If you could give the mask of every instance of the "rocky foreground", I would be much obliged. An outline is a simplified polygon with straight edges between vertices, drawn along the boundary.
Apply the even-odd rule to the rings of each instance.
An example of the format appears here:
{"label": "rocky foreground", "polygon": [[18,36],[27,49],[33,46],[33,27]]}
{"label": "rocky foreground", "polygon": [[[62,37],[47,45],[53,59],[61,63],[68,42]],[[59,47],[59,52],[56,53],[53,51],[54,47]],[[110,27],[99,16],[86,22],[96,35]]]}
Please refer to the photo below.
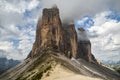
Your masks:
{"label": "rocky foreground", "polygon": [[98,80],[119,80],[120,76],[119,74],[113,71],[106,67],[104,67],[101,65],[92,64],[88,62],[83,59],[78,59],[78,60],[74,58],[70,59],[69,59],[60,53],[53,52],[48,50],[42,53],[38,56],[34,58],[29,58],[22,62],[22,63],[0,75],[0,80],[68,80],[66,79],[70,80],[73,79],[78,80],[82,79],[83,80],[93,79]]}

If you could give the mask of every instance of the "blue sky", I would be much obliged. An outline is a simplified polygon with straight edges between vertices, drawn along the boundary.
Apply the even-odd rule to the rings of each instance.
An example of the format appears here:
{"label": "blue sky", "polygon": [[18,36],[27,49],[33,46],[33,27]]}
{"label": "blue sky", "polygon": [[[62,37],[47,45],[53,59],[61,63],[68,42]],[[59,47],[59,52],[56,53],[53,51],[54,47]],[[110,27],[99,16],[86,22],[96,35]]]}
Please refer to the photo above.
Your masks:
{"label": "blue sky", "polygon": [[[119,6],[120,0],[72,0],[69,3],[69,0],[10,0],[12,1],[6,0],[0,0],[0,12],[1,10],[0,17],[0,57],[6,57],[10,59],[11,58],[19,60],[22,60],[26,58],[32,48],[32,44],[34,43],[35,37],[35,33],[37,21],[41,17],[43,8],[49,8],[56,4],[60,10],[60,15],[62,22],[73,23],[74,21],[76,28],[80,27],[84,27],[86,30],[88,34],[88,36],[92,44],[92,52],[98,60],[108,60],[119,61],[120,59],[120,30],[120,4]],[[87,1],[87,5],[86,6],[86,1]]]}

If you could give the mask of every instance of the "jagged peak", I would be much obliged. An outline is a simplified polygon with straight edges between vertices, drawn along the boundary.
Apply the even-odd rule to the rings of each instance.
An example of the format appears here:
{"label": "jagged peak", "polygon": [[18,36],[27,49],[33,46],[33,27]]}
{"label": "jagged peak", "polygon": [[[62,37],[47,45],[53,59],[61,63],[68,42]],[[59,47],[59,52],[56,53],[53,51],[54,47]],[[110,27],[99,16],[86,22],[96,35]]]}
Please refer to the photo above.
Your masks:
{"label": "jagged peak", "polygon": [[51,17],[52,16],[59,15],[59,9],[57,8],[44,8],[43,11],[43,16]]}
{"label": "jagged peak", "polygon": [[[59,10],[55,4],[54,7],[51,8],[47,8],[43,9],[42,22],[39,26],[38,24],[38,26],[36,34],[36,38],[35,43],[33,46],[32,53],[31,51],[30,55],[35,56],[42,53],[39,52],[43,52],[42,51],[50,49],[56,51],[62,52],[66,57],[71,58],[71,57],[78,58],[82,58],[90,62],[92,61],[91,58],[91,46],[90,42],[84,29],[83,28],[79,28],[79,32],[78,36],[75,28],[74,23],[65,24],[65,25],[63,24],[62,26],[61,20],[59,14]],[[89,42],[86,43],[86,41],[89,41]],[[83,40],[82,41],[82,42],[79,41]],[[67,27],[64,27],[65,26]]]}

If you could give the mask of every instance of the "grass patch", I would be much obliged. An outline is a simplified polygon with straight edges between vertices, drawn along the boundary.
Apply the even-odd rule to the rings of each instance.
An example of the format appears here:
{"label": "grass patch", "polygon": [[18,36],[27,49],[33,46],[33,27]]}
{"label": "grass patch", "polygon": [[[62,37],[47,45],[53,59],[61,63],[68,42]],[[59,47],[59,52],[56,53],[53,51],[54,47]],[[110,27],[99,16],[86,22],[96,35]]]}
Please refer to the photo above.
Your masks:
{"label": "grass patch", "polygon": [[40,80],[42,77],[44,73],[45,73],[52,68],[50,64],[49,66],[48,66],[40,72],[36,74],[34,74],[36,75],[32,77],[32,80]]}
{"label": "grass patch", "polygon": [[47,53],[43,53],[45,54],[41,55],[41,57],[40,57],[36,60],[28,71],[28,72],[34,70],[37,66],[42,65],[43,62],[46,62],[46,59],[51,57],[50,56],[49,53],[47,56]]}

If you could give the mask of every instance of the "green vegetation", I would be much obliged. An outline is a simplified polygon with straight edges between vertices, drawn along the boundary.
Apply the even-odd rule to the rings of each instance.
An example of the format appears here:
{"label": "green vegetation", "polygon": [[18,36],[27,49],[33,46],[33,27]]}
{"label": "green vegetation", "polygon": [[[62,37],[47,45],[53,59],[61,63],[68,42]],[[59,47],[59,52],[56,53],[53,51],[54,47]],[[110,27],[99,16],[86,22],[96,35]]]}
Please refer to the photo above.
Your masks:
{"label": "green vegetation", "polygon": [[[52,58],[49,54],[45,54],[43,55],[39,58],[38,59],[34,64],[34,66],[32,67],[33,68],[28,71],[32,71],[36,69],[38,70],[38,72],[34,74],[31,78],[33,80],[40,80],[42,78],[43,74],[49,71],[50,70],[57,64],[53,58],[52,60]],[[49,76],[49,74],[45,75],[48,76]]]}
{"label": "green vegetation", "polygon": [[44,73],[48,73],[44,75],[47,76],[49,76],[49,71],[53,69],[51,68],[55,68],[54,67],[57,63],[56,62],[51,56],[50,54],[44,53],[44,54],[40,56],[37,60],[35,60],[31,66],[27,68],[27,70],[19,75],[17,79],[15,80],[25,80],[29,79],[34,80],[40,80],[43,76]]}
{"label": "green vegetation", "polygon": [[106,66],[113,68],[116,72],[120,73],[120,64],[110,64]]}
{"label": "green vegetation", "polygon": [[40,80],[42,78],[43,74],[44,73],[45,73],[52,68],[51,66],[47,66],[44,70],[41,70],[43,71],[36,74],[36,75],[32,77],[32,80]]}
{"label": "green vegetation", "polygon": [[113,69],[119,73],[120,73],[120,65],[118,66],[114,66]]}

